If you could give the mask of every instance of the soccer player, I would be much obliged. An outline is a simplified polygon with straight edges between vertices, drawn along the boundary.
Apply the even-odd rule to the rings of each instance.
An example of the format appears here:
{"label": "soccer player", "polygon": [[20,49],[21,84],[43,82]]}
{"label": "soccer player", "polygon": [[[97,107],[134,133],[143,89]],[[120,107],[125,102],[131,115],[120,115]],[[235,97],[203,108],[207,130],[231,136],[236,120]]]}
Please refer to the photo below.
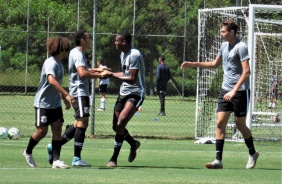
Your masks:
{"label": "soccer player", "polygon": [[[89,79],[98,78],[102,78],[107,77],[112,74],[108,70],[108,68],[89,68],[85,55],[85,51],[89,49],[91,45],[91,40],[89,35],[86,31],[81,29],[75,32],[74,36],[76,47],[71,50],[69,56],[69,82],[70,80],[69,92],[75,99],[76,103],[73,107],[75,113],[74,116],[75,120],[73,125],[67,128],[65,132],[62,136],[62,145],[66,143],[74,137],[74,157],[72,162],[72,166],[88,167],[92,166],[81,159],[81,153],[84,143],[86,128],[87,130],[90,115],[89,112],[90,105],[89,94]],[[49,163],[52,164],[52,157],[53,145],[48,144],[47,149],[49,156]]]}
{"label": "soccer player", "polygon": [[154,86],[155,92],[159,95],[160,105],[160,113],[157,115],[162,116],[166,116],[165,109],[165,97],[167,88],[167,84],[171,77],[170,69],[169,68],[164,62],[165,62],[165,58],[164,56],[160,56],[158,59],[158,61],[159,65],[157,66],[156,75],[156,79],[155,88]]}
{"label": "soccer player", "polygon": [[38,144],[41,139],[45,137],[48,131],[48,126],[50,125],[52,130],[53,160],[52,168],[70,168],[64,162],[59,160],[60,156],[61,144],[61,140],[62,126],[64,121],[62,108],[61,103],[61,98],[65,105],[67,110],[71,108],[71,104],[75,103],[74,99],[61,85],[64,74],[64,70],[61,60],[66,57],[67,59],[70,48],[70,43],[68,39],[63,37],[55,37],[47,39],[47,47],[48,53],[50,57],[46,59],[43,65],[40,80],[39,86],[36,94],[34,102],[35,112],[35,123],[36,129],[35,133],[31,136],[27,146],[23,153],[27,163],[31,167],[36,167],[36,164],[33,158],[32,152],[34,147]]}
{"label": "soccer player", "polygon": [[224,40],[214,61],[210,62],[190,62],[186,61],[181,64],[182,69],[195,67],[206,68],[216,68],[222,65],[224,73],[221,89],[218,100],[216,130],[216,159],[212,162],[206,164],[206,167],[212,169],[219,169],[223,168],[222,160],[223,146],[224,148],[225,130],[226,126],[231,113],[234,112],[235,116],[235,122],[237,127],[244,137],[246,146],[248,147],[249,153],[249,158],[245,169],[252,169],[256,164],[259,154],[254,147],[252,135],[250,129],[246,125],[246,117],[249,100],[249,78],[250,72],[248,50],[247,45],[236,37],[237,29],[237,25],[231,20],[222,22],[220,35]]}
{"label": "soccer player", "polygon": [[[107,87],[109,84],[109,78],[106,78],[102,79],[98,78],[99,91],[100,97],[100,107],[96,110],[99,111],[105,111],[106,99],[105,95],[107,91]],[[103,59],[100,59],[99,61],[98,59],[96,63],[98,68],[108,68],[105,65],[105,63]]]}
{"label": "soccer player", "polygon": [[129,156],[127,161],[132,162],[136,157],[136,150],[140,147],[140,142],[136,140],[135,141],[126,128],[127,123],[128,123],[137,110],[142,104],[144,100],[146,87],[145,86],[145,67],[143,57],[139,50],[131,48],[131,34],[128,32],[122,32],[117,34],[115,38],[115,45],[117,50],[121,50],[122,52],[120,56],[121,62],[121,66],[122,72],[112,73],[112,76],[122,81],[120,88],[120,92],[115,104],[113,118],[113,129],[116,133],[115,138],[113,155],[107,165],[109,167],[117,167],[117,162],[118,156],[124,140],[125,140],[129,143],[131,147]]}

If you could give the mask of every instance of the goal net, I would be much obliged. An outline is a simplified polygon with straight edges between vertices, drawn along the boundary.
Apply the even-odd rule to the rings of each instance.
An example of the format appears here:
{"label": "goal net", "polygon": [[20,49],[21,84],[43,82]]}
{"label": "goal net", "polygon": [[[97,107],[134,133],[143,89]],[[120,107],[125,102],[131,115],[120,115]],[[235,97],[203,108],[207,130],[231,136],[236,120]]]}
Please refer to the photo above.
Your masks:
{"label": "goal net", "polygon": [[[282,140],[282,125],[280,120],[282,115],[282,103],[281,99],[282,91],[282,14],[282,6],[262,5],[251,5],[248,7],[235,7],[211,9],[199,9],[198,15],[199,19],[198,26],[198,32],[199,36],[198,45],[198,61],[213,61],[218,53],[222,40],[220,36],[221,22],[225,20],[234,20],[237,24],[239,29],[236,35],[248,45],[251,71],[250,82],[250,101],[247,118],[247,125],[252,131],[254,139],[273,140]],[[197,139],[202,138],[215,138],[217,100],[221,86],[223,77],[223,72],[222,67],[215,69],[204,69],[198,68],[196,115],[196,125],[195,136]],[[226,130],[226,140],[242,140],[242,134],[238,131],[234,122],[234,116],[232,112]]]}

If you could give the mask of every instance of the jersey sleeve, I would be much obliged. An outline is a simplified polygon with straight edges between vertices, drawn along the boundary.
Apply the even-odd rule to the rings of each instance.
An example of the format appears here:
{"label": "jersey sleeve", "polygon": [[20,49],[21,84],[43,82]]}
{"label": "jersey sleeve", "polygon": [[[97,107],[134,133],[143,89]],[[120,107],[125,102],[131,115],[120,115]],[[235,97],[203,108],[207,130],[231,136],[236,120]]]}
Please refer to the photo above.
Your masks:
{"label": "jersey sleeve", "polygon": [[49,75],[53,75],[55,78],[58,77],[57,74],[57,67],[56,63],[51,60],[47,60],[45,63],[45,71],[46,77]]}
{"label": "jersey sleeve", "polygon": [[86,69],[86,65],[87,66],[83,57],[83,54],[78,52],[77,51],[76,55],[72,56],[74,57],[73,60],[74,58],[75,67],[77,68],[81,66],[85,67]]}
{"label": "jersey sleeve", "polygon": [[239,54],[238,52],[240,60],[242,62],[248,59],[249,59],[248,50],[247,45],[245,44],[241,46],[241,48],[240,46],[238,50]]}
{"label": "jersey sleeve", "polygon": [[141,57],[140,57],[141,55],[137,52],[134,53],[133,52],[130,58],[129,69],[140,69],[140,67]]}

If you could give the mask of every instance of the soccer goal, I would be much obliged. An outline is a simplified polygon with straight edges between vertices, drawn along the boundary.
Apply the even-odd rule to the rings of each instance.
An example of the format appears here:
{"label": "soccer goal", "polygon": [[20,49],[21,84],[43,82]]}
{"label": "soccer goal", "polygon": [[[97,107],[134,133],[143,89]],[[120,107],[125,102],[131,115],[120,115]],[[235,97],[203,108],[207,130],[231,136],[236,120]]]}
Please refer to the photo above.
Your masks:
{"label": "soccer goal", "polygon": [[[221,22],[224,20],[234,20],[239,27],[237,36],[248,44],[250,59],[251,74],[250,79],[250,101],[247,118],[247,125],[252,131],[254,139],[271,140],[282,140],[282,125],[280,119],[282,115],[282,103],[281,99],[282,91],[282,24],[282,6],[275,5],[251,5],[248,7],[235,7],[211,9],[199,9],[198,14],[198,61],[213,61],[215,58],[222,42],[220,36]],[[223,76],[222,67],[216,69],[202,69],[198,68],[198,77],[196,109],[196,121],[195,136],[197,139],[202,138],[215,138],[217,98],[219,94]],[[237,129],[234,123],[234,115],[232,114],[227,126],[226,135],[226,140],[234,140],[238,141],[242,140],[242,135]]]}

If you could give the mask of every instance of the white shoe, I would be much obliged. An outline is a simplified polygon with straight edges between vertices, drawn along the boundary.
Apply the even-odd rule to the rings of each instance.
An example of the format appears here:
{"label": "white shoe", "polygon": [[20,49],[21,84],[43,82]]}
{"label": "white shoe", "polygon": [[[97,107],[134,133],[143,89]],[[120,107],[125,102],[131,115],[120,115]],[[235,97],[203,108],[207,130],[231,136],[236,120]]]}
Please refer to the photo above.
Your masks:
{"label": "white shoe", "polygon": [[71,167],[63,163],[65,162],[58,160],[57,160],[53,162],[52,167],[52,168],[56,169],[57,168],[68,169]]}
{"label": "white shoe", "polygon": [[256,151],[253,155],[249,155],[249,157],[246,167],[246,169],[251,169],[255,167],[256,163],[257,160],[259,156],[259,152]]}
{"label": "white shoe", "polygon": [[206,168],[211,169],[222,169],[223,167],[222,161],[215,159],[213,162],[205,164]]}
{"label": "white shoe", "polygon": [[100,108],[98,109],[96,110],[98,111],[105,111],[105,108]]}
{"label": "white shoe", "polygon": [[36,167],[36,164],[33,158],[32,154],[27,154],[26,152],[26,148],[23,152],[23,156],[24,156],[28,165],[33,168]]}

